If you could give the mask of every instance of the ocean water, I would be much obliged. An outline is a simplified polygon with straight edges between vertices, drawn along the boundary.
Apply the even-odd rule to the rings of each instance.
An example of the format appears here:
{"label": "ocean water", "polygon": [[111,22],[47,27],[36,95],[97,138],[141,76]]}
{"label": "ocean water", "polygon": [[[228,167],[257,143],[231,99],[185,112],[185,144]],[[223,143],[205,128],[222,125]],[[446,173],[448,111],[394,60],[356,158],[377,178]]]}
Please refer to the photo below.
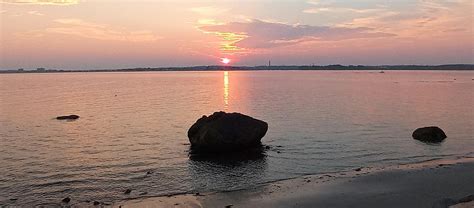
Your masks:
{"label": "ocean water", "polygon": [[[114,202],[130,198],[189,192],[221,191],[246,188],[272,181],[305,175],[349,170],[359,167],[394,165],[455,156],[474,156],[474,71],[388,71],[381,73],[370,71],[218,71],[212,72],[80,73],[30,74],[0,74],[0,205],[58,205],[63,197],[70,196],[73,203],[97,200],[103,202]],[[240,112],[268,122],[269,130],[261,142],[271,147],[258,158],[234,161],[195,159],[189,157],[188,129],[198,118],[216,111]],[[432,125],[440,126],[449,137],[440,145],[429,145],[413,140],[410,135],[415,128]],[[57,121],[55,116],[77,114],[82,117],[75,121]],[[129,196],[122,193],[128,188],[133,190]]]}

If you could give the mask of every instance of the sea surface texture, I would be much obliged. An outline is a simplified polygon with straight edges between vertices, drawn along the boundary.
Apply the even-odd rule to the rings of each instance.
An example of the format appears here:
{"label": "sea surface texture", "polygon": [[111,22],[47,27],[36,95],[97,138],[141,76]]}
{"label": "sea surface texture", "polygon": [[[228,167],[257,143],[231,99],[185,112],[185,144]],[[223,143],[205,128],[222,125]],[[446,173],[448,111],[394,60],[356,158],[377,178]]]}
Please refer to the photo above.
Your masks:
{"label": "sea surface texture", "polygon": [[[192,192],[221,191],[246,188],[264,183],[303,175],[344,171],[356,168],[402,164],[455,156],[474,156],[474,71],[387,71],[383,73],[371,71],[217,71],[211,72],[80,73],[0,74],[0,205],[14,205],[18,206],[60,204],[62,198],[69,196],[73,203],[89,201],[113,202],[129,198]],[[187,130],[198,118],[216,111],[240,112],[268,122],[269,129],[262,142],[270,147],[261,157],[230,161],[225,158],[206,159],[190,157]],[[445,131],[448,137],[443,143],[436,145],[422,143],[411,138],[411,134],[417,127],[437,125]],[[55,116],[78,114],[80,119],[73,121],[58,121]],[[123,193],[126,189],[133,190],[129,195]]]}

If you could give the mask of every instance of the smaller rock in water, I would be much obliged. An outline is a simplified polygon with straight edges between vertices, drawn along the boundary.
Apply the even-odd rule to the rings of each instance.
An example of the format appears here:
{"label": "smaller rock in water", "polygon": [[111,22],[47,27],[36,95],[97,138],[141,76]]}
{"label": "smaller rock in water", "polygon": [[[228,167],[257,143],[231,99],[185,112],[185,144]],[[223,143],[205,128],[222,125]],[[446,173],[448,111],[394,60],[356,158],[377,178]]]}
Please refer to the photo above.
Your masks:
{"label": "smaller rock in water", "polygon": [[129,194],[133,191],[130,189],[128,189],[124,191],[124,194]]}
{"label": "smaller rock in water", "polygon": [[67,116],[59,116],[55,118],[58,120],[75,120],[81,117],[77,115],[69,115]]}
{"label": "smaller rock in water", "polygon": [[363,168],[358,168],[354,170],[358,172],[361,171],[362,169]]}
{"label": "smaller rock in water", "polygon": [[95,202],[94,200],[93,205],[98,206],[96,205],[100,205],[100,202],[96,201]]}
{"label": "smaller rock in water", "polygon": [[68,203],[72,200],[68,197],[67,197],[61,200],[63,201],[61,202]]}
{"label": "smaller rock in water", "polygon": [[412,136],[414,139],[419,140],[424,142],[437,143],[441,142],[447,137],[443,130],[438,127],[434,126],[429,126],[431,127],[425,127],[416,129],[413,133]]}
{"label": "smaller rock in water", "polygon": [[234,205],[232,204],[228,204],[230,205],[226,205],[225,208],[230,208]]}

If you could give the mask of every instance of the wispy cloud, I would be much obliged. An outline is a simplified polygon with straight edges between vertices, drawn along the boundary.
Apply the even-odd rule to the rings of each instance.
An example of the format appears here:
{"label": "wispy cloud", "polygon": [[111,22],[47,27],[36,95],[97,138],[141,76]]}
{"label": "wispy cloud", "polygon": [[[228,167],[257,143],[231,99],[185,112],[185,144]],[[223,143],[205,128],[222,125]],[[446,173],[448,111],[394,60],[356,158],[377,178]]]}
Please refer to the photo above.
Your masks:
{"label": "wispy cloud", "polygon": [[309,4],[312,5],[319,5],[322,3],[318,0],[311,0],[306,2]]}
{"label": "wispy cloud", "polygon": [[216,7],[206,6],[208,7],[198,7],[190,8],[189,10],[193,12],[197,13],[201,15],[208,16],[215,16],[226,12],[229,10],[225,9]]}
{"label": "wispy cloud", "polygon": [[44,33],[55,33],[60,34],[77,36],[85,38],[96,39],[100,40],[123,41],[141,42],[150,41],[155,41],[163,37],[158,36],[147,30],[133,31],[129,31],[122,29],[117,29],[110,26],[104,24],[100,24],[84,21],[80,19],[58,19],[54,21],[59,25],[55,27],[46,28],[46,29],[38,31],[33,31],[38,35],[44,35]]}
{"label": "wispy cloud", "polygon": [[202,18],[200,19],[196,22],[200,25],[217,25],[224,24],[214,19],[208,18]]}
{"label": "wispy cloud", "polygon": [[71,5],[78,4],[79,2],[79,0],[0,0],[0,3],[12,4],[23,5]]}
{"label": "wispy cloud", "polygon": [[211,25],[199,27],[201,30],[210,33],[214,34],[219,37],[223,38],[223,40],[228,46],[223,48],[241,49],[255,49],[272,48],[281,46],[292,45],[310,41],[334,41],[359,38],[373,38],[393,36],[392,34],[376,32],[369,28],[361,27],[357,28],[341,27],[316,26],[306,25],[293,25],[281,23],[268,22],[254,19],[254,20],[247,22],[233,22],[221,25]]}
{"label": "wispy cloud", "polygon": [[330,9],[328,8],[309,8],[302,11],[305,13],[314,14],[315,14],[328,11]]}
{"label": "wispy cloud", "polygon": [[405,10],[395,9],[388,7],[383,11],[375,12],[365,16],[355,18],[347,22],[340,24],[341,26],[360,27],[372,27],[377,28],[382,31],[396,33],[401,37],[417,37],[417,38],[436,35],[437,34],[441,35],[445,31],[457,32],[461,33],[468,30],[459,30],[459,27],[463,25],[470,28],[470,25],[465,25],[466,22],[472,22],[472,8],[473,4],[472,0],[421,0],[412,4],[412,8],[409,10]]}
{"label": "wispy cloud", "polygon": [[350,12],[363,14],[366,13],[372,13],[384,11],[383,9],[357,9],[353,8],[335,7],[319,7],[317,8],[310,8],[303,10],[304,13],[315,14],[321,13],[324,12],[343,13]]}
{"label": "wispy cloud", "polygon": [[40,16],[44,16],[44,14],[40,12],[36,11],[28,11],[27,14],[31,15]]}
{"label": "wispy cloud", "polygon": [[376,5],[369,8],[357,8],[349,7],[346,5],[336,4],[336,2],[332,1],[325,1],[323,2],[319,1],[314,0],[310,1],[306,2],[310,5],[310,7],[303,10],[304,13],[312,14],[327,13],[340,13],[345,14],[349,13],[364,14],[379,12],[385,11],[385,6],[383,5]]}

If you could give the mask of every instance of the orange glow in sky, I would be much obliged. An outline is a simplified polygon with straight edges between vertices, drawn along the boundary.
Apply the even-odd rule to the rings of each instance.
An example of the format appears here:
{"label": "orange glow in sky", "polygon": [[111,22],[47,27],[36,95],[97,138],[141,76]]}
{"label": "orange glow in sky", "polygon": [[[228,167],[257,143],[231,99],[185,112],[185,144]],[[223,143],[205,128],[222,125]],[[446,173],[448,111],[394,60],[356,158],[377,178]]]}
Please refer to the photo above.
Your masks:
{"label": "orange glow in sky", "polygon": [[364,1],[348,0],[344,1],[322,0],[254,1],[250,4],[235,0],[219,1],[215,0],[205,1],[186,0],[166,1],[124,1],[88,0],[0,0],[0,69],[34,69],[41,67],[52,69],[102,69],[177,66],[197,66],[219,64],[236,64],[249,66],[266,65],[270,59],[273,65],[328,65],[332,64],[355,65],[388,65],[411,64],[432,65],[452,63],[474,63],[473,51],[474,41],[472,9],[474,5],[473,0],[415,0],[393,1],[376,0]]}

